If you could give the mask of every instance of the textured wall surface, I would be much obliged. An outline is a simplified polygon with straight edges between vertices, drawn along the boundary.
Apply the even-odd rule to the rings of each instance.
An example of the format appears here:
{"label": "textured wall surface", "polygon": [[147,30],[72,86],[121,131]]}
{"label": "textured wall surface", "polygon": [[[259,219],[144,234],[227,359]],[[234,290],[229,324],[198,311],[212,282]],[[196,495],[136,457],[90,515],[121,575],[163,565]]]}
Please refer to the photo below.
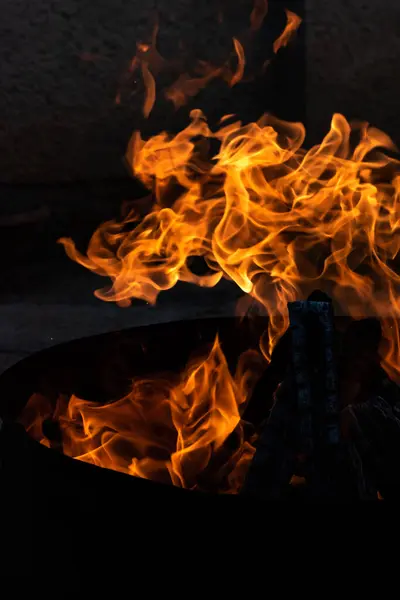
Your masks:
{"label": "textured wall surface", "polygon": [[[160,16],[160,42],[163,53],[171,57],[185,55],[188,61],[199,55],[222,55],[230,50],[230,36],[241,30],[246,22],[252,0],[219,0],[227,15],[222,27],[216,19],[217,1],[179,0],[99,0],[87,2],[76,0],[0,0],[0,45],[1,67],[0,106],[0,181],[54,181],[124,175],[122,156],[131,131],[140,123],[140,93],[133,97],[129,105],[115,106],[114,100],[120,79],[135,52],[136,42],[146,37],[151,30],[156,6]],[[400,1],[394,0],[306,0],[307,65],[307,117],[311,141],[318,140],[328,126],[332,112],[340,111],[350,118],[366,119],[382,128],[400,142],[400,113],[398,109],[400,56]],[[168,123],[169,112],[162,117],[155,112],[152,124],[155,129]],[[224,107],[227,98],[222,96],[212,99]],[[184,51],[177,47],[178,38],[187,42]],[[214,88],[215,97],[220,95],[220,88]]]}
{"label": "textured wall surface", "polygon": [[[119,83],[136,51],[136,42],[148,38],[153,26],[156,8],[159,15],[159,48],[167,58],[185,58],[189,63],[192,58],[226,58],[232,51],[231,37],[248,26],[252,0],[203,0],[100,0],[85,2],[74,0],[0,0],[0,44],[1,66],[0,111],[0,181],[58,181],[123,175],[125,171],[121,160],[129,135],[140,123],[141,94],[132,97],[130,103],[116,106],[114,102]],[[157,124],[157,114],[153,119],[154,130],[166,125],[165,115]],[[225,19],[221,25],[217,20],[219,4],[223,8]],[[224,97],[218,99],[223,113]],[[185,42],[183,47],[178,47],[178,40]]]}
{"label": "textured wall surface", "polygon": [[309,129],[312,134],[313,139],[317,139],[329,126],[330,117],[333,112],[341,112],[351,119],[359,119],[368,121],[386,131],[399,143],[400,139],[400,111],[398,105],[398,98],[400,94],[400,1],[393,0],[307,0],[307,112]]}

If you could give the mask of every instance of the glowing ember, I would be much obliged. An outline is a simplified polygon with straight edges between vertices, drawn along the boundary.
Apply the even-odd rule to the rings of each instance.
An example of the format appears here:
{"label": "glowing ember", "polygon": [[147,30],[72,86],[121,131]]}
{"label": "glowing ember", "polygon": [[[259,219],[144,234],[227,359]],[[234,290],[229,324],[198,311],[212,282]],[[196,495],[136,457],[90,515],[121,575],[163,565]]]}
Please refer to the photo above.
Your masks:
{"label": "glowing ember", "polygon": [[[374,315],[380,319],[385,339],[381,352],[383,366],[392,378],[399,378],[399,276],[395,266],[400,244],[400,181],[399,162],[382,151],[396,149],[388,136],[367,124],[350,126],[343,115],[334,114],[330,130],[321,143],[307,151],[303,147],[305,132],[303,125],[264,116],[256,123],[244,124],[225,117],[218,130],[212,132],[199,109],[191,112],[191,123],[176,136],[164,132],[144,141],[138,132],[133,135],[127,156],[133,172],[154,193],[155,205],[142,221],[131,212],[122,222],[106,222],[94,233],[85,256],[79,252],[71,239],[61,239],[69,257],[96,273],[112,278],[112,288],[96,291],[99,298],[126,306],[134,297],[155,304],[158,294],[181,281],[212,288],[224,277],[234,282],[270,315],[269,330],[259,343],[266,360],[288,325],[287,302],[306,298],[313,289],[320,288],[330,295],[343,314],[356,318]],[[202,487],[199,478],[208,470],[215,475],[213,464],[218,463],[219,490],[236,492],[253,451],[250,441],[245,439],[240,415],[261,359],[253,353],[242,356],[235,376],[230,373],[217,338],[208,357],[189,366],[178,380],[135,380],[130,394],[115,403],[99,407],[79,398],[59,398],[55,412],[43,397],[32,397],[22,420],[34,437],[47,444],[41,429],[42,420],[52,415],[61,425],[63,452],[75,458],[135,475],[190,488]],[[164,65],[154,46],[141,44],[131,67],[134,71],[140,64],[146,85],[145,114],[149,114],[155,99],[154,65]],[[178,106],[215,76],[228,73],[205,65],[200,79],[181,78],[167,93]],[[275,52],[287,43],[301,20],[287,10],[288,24],[274,46]],[[245,62],[242,43],[234,41],[238,67],[229,73],[231,86],[243,77]],[[258,29],[267,11],[266,2],[256,2],[251,19],[252,30]],[[208,266],[207,274],[197,275],[190,270],[191,258],[202,257]],[[226,457],[224,444],[233,431],[236,440]],[[217,154],[208,152],[218,142]],[[355,145],[350,135],[359,135]]]}

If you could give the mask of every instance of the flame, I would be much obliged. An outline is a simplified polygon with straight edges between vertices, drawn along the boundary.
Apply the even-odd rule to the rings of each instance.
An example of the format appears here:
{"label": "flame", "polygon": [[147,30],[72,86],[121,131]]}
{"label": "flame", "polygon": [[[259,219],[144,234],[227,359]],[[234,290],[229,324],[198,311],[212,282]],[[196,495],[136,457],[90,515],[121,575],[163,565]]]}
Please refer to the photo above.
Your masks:
{"label": "flame", "polygon": [[[147,186],[156,202],[143,219],[131,212],[121,220],[103,223],[92,236],[86,254],[81,253],[70,238],[60,239],[69,257],[95,273],[111,278],[112,287],[95,292],[99,298],[126,306],[135,298],[154,304],[159,294],[182,281],[213,288],[223,277],[232,281],[270,316],[268,330],[260,339],[260,350],[268,362],[273,348],[288,326],[287,302],[307,297],[314,288],[322,289],[333,298],[337,311],[356,319],[374,315],[381,321],[384,339],[381,349],[382,364],[391,378],[400,381],[400,342],[399,331],[400,303],[400,277],[397,266],[400,243],[400,161],[392,156],[396,146],[385,133],[365,123],[350,124],[342,114],[333,114],[330,129],[321,143],[308,150],[304,149],[305,129],[301,123],[289,123],[265,114],[258,122],[246,124],[224,117],[216,131],[211,130],[201,110],[193,110],[187,127],[174,136],[165,131],[145,140],[135,131],[126,154],[133,173]],[[190,363],[178,381],[160,378],[135,381],[129,395],[107,406],[98,406],[78,398],[60,398],[52,418],[57,418],[62,430],[64,451],[75,458],[124,472],[193,489],[202,489],[204,473],[217,477],[224,491],[237,491],[253,451],[252,440],[246,438],[240,416],[250,390],[258,359],[253,354],[249,365],[244,355],[234,376],[230,373],[218,337],[209,355],[201,361]],[[183,77],[168,92],[178,107],[215,76],[223,76],[232,85],[242,78],[245,64],[243,46],[235,39],[237,66],[234,72],[227,66],[200,65],[200,78]],[[35,395],[27,407],[26,426],[36,438],[47,444],[41,425],[52,411],[43,399]],[[132,62],[132,71],[141,66],[150,88],[154,84],[154,70],[144,57],[152,55],[154,46],[137,46],[142,57]],[[287,10],[287,26],[274,45],[274,52],[286,45],[302,20]],[[202,257],[208,269],[202,276],[191,272],[191,258]],[[251,22],[258,24],[266,4],[259,1]],[[145,114],[150,112],[155,96],[155,89],[146,95]],[[225,441],[235,435],[236,443],[228,452]]]}
{"label": "flame", "polygon": [[284,30],[280,36],[276,39],[273,45],[273,49],[276,54],[280,48],[287,46],[290,41],[302,22],[302,19],[298,15],[287,9],[285,9],[286,14],[287,18],[287,22]]}
{"label": "flame", "polygon": [[[180,280],[207,287],[215,286],[222,277],[230,279],[265,308],[270,316],[269,332],[262,344],[263,353],[268,359],[273,346],[288,326],[286,302],[303,297],[317,287],[329,292],[344,313],[355,318],[374,315],[381,319],[386,343],[383,353],[383,364],[393,378],[399,374],[398,319],[400,315],[399,287],[400,277],[396,270],[396,258],[399,251],[400,184],[399,161],[378,149],[395,150],[394,144],[384,133],[366,124],[350,126],[344,116],[335,113],[329,131],[322,143],[307,151],[302,148],[305,132],[303,125],[265,116],[257,122],[246,125],[223,122],[216,132],[211,131],[202,113],[196,110],[187,128],[174,136],[164,132],[145,141],[135,133],[128,156],[133,171],[154,193],[156,202],[151,212],[135,227],[133,221],[104,223],[93,235],[85,257],[68,238],[62,240],[69,257],[95,272],[110,277],[113,283],[111,289],[97,291],[99,299],[126,303],[135,297],[154,304],[160,291],[172,288]],[[210,270],[204,275],[196,275],[189,270],[192,256],[202,256]],[[207,159],[202,142],[215,139],[220,145],[218,153]],[[360,135],[359,143],[352,149],[350,139],[352,132]],[[170,186],[179,190],[171,199]]]}
{"label": "flame", "polygon": [[[232,87],[243,79],[245,67],[245,61],[244,40],[248,44],[260,28],[268,11],[268,0],[254,0],[254,5],[250,17],[250,27],[241,33],[240,39],[234,37],[232,40],[237,61],[237,69],[233,71],[230,64],[230,56],[223,65],[216,65],[198,60],[194,69],[196,77],[186,72],[181,72],[178,76],[163,92],[164,97],[173,103],[176,110],[185,104],[194,97],[214,79],[220,77]],[[141,69],[142,77],[145,92],[142,110],[144,117],[148,118],[154,106],[156,98],[155,87],[156,89],[155,79],[162,71],[183,71],[183,61],[179,60],[168,61],[161,56],[157,48],[157,40],[159,28],[158,21],[156,21],[149,42],[138,41],[136,45],[136,54],[131,60],[127,73],[115,99],[116,104],[120,105],[122,101],[123,90],[134,83],[135,87],[138,82],[136,78],[136,70]],[[287,38],[285,44],[289,41],[291,32],[286,34]],[[217,18],[222,20],[222,14],[217,13]],[[293,16],[299,19],[294,14],[290,13],[292,20]]]}
{"label": "flame", "polygon": [[223,66],[218,67],[199,61],[197,69],[205,73],[198,77],[192,77],[187,73],[180,75],[178,79],[166,90],[164,94],[167,99],[173,102],[176,109],[186,104],[190,98],[195,96],[210,83],[210,81],[216,78],[221,77],[232,87],[241,81],[243,78],[245,66],[245,56],[243,47],[239,40],[233,37],[233,44],[237,60],[237,67],[233,73],[228,60]]}
{"label": "flame", "polygon": [[[134,381],[130,393],[116,402],[100,406],[72,395],[71,399],[60,395],[54,410],[48,400],[37,393],[30,398],[21,420],[31,435],[47,446],[52,445],[43,433],[43,422],[48,418],[59,423],[64,453],[79,460],[125,473],[190,489],[203,489],[202,477],[207,470],[209,478],[217,477],[223,491],[232,493],[238,490],[242,483],[247,466],[255,450],[249,441],[245,441],[239,412],[248,397],[253,385],[250,367],[260,358],[254,353],[244,353],[239,361],[235,376],[231,375],[217,336],[207,358],[190,362],[181,377],[142,379]],[[236,441],[228,450],[224,447],[226,439],[234,433]]]}
{"label": "flame", "polygon": [[236,72],[232,76],[230,83],[231,88],[232,87],[242,80],[244,74],[245,62],[245,58],[243,46],[241,44],[238,40],[234,38],[233,42],[234,42],[235,51],[237,55],[238,59],[238,64]]}
{"label": "flame", "polygon": [[202,89],[206,87],[211,80],[217,77],[221,74],[221,68],[214,67],[206,75],[199,77],[191,77],[188,73],[181,74],[178,78],[165,92],[165,97],[173,103],[175,108],[177,109],[186,104],[189,99],[197,95]]}
{"label": "flame", "polygon": [[131,60],[115,99],[116,104],[121,104],[123,93],[132,83],[137,84],[137,76],[136,71],[141,70],[145,92],[142,110],[144,117],[148,117],[154,105],[156,97],[156,92],[155,77],[165,69],[167,64],[165,60],[159,53],[157,49],[157,39],[159,28],[157,20],[151,33],[150,42],[137,41],[136,46],[136,53]]}
{"label": "flame", "polygon": [[156,96],[156,87],[155,80],[148,67],[145,61],[142,64],[142,72],[144,83],[145,83],[146,93],[145,99],[143,107],[143,114],[146,119],[148,117],[154,105]]}

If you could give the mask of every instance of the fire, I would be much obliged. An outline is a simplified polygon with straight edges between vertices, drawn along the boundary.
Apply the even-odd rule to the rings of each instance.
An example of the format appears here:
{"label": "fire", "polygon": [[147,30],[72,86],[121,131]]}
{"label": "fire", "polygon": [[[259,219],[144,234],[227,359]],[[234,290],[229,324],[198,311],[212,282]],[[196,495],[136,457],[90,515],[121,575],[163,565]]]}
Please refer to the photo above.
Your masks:
{"label": "fire", "polygon": [[285,8],[287,19],[287,23],[285,28],[281,35],[277,39],[274,43],[273,49],[276,54],[280,48],[287,46],[290,41],[300,25],[302,21],[300,17],[291,11]]}
{"label": "fire", "polygon": [[[245,55],[244,44],[250,44],[254,36],[260,29],[268,12],[268,0],[255,0],[253,9],[250,15],[250,24],[240,35],[240,39],[233,38],[233,55],[236,60],[236,69],[232,65],[232,55],[221,65],[217,65],[198,60],[194,67],[194,75],[187,72],[181,72],[177,78],[162,92],[165,98],[172,102],[177,109],[186,104],[190,99],[194,97],[214,79],[222,78],[231,88],[243,79],[245,67]],[[123,82],[122,87],[118,92],[115,100],[116,104],[121,104],[122,90],[133,82],[137,83],[137,71],[141,70],[142,78],[145,92],[142,110],[144,117],[148,118],[154,106],[156,99],[156,77],[162,72],[172,72],[181,71],[183,66],[180,60],[168,61],[160,54],[157,48],[157,41],[159,26],[157,21],[153,29],[149,42],[138,41],[136,45],[136,53],[131,61]],[[287,10],[288,24],[275,43],[286,45],[301,22],[301,18]],[[223,19],[222,13],[218,18]],[[279,49],[274,47],[274,52]],[[278,41],[282,39],[282,43]]]}
{"label": "fire", "polygon": [[[321,143],[307,151],[302,147],[306,131],[300,123],[286,123],[265,115],[256,123],[244,125],[224,119],[219,130],[212,133],[201,111],[193,111],[190,125],[174,137],[164,132],[146,141],[135,133],[128,156],[134,173],[153,191],[156,202],[149,214],[137,224],[132,213],[124,221],[104,223],[94,234],[86,256],[79,253],[71,239],[61,240],[70,257],[93,271],[112,278],[112,289],[97,291],[98,298],[127,305],[135,297],[155,304],[158,294],[182,281],[208,287],[215,286],[223,277],[231,279],[270,315],[269,330],[259,343],[266,360],[288,325],[287,301],[305,298],[316,287],[329,293],[343,314],[356,318],[374,315],[380,319],[386,341],[382,348],[382,364],[392,378],[399,378],[399,276],[395,267],[400,245],[399,161],[382,152],[396,149],[388,136],[367,124],[351,126],[342,115],[334,114],[330,130]],[[252,441],[242,437],[241,409],[249,395],[238,390],[255,367],[251,364],[242,379],[232,379],[217,341],[208,359],[186,372],[180,384],[161,393],[146,413],[146,424],[126,413],[127,398],[109,408],[94,408],[81,400],[71,399],[67,410],[80,409],[83,415],[97,414],[99,429],[103,431],[110,414],[115,414],[123,431],[128,427],[132,440],[142,441],[139,454],[135,447],[130,454],[137,458],[125,466],[116,448],[115,435],[88,427],[81,443],[74,451],[64,440],[64,451],[80,458],[144,477],[165,481],[165,477],[176,485],[192,488],[199,487],[198,474],[208,470],[233,431],[240,442],[226,459],[221,473],[230,473],[224,491],[237,491],[253,451]],[[162,461],[152,455],[156,425],[166,427],[174,443]],[[143,382],[130,396],[139,398],[143,408],[155,395]],[[190,270],[190,258],[203,257],[209,271],[198,276]],[[219,142],[219,151],[208,160],[204,150],[211,139]],[[359,142],[352,148],[351,134],[359,133]],[[156,391],[163,384],[157,380]]]}
{"label": "fire", "polygon": [[156,87],[155,80],[148,67],[145,61],[142,64],[142,74],[146,89],[146,97],[143,108],[143,113],[146,118],[148,117],[153,107],[155,102],[156,92]]}
{"label": "fire", "polygon": [[[245,56],[243,47],[239,40],[234,37],[233,42],[234,50],[237,61],[237,65],[236,70],[232,70],[229,61],[221,67],[216,67],[200,61],[196,69],[201,73],[198,77],[193,77],[186,73],[181,75],[165,92],[165,97],[173,103],[176,109],[186,104],[190,98],[194,97],[215,78],[221,77],[232,87],[241,81],[244,75],[245,63]],[[153,93],[149,91],[146,81],[145,83],[147,91],[146,98]]]}
{"label": "fire", "polygon": [[[126,306],[135,298],[154,304],[160,292],[170,289],[179,281],[212,288],[223,278],[229,279],[269,315],[269,329],[259,342],[264,359],[269,360],[272,350],[288,326],[287,302],[306,298],[313,289],[322,289],[333,298],[337,311],[356,319],[375,315],[381,322],[385,341],[381,349],[382,364],[392,378],[400,379],[399,334],[400,300],[397,261],[400,245],[400,162],[390,154],[397,149],[386,134],[367,124],[350,124],[342,114],[334,114],[330,129],[321,143],[308,150],[304,149],[305,129],[301,123],[289,123],[265,114],[256,123],[244,124],[227,115],[214,132],[200,110],[192,110],[190,124],[176,135],[164,131],[146,140],[137,132],[133,134],[126,157],[134,175],[148,187],[154,198],[154,206],[143,219],[131,211],[123,220],[103,223],[93,235],[85,255],[80,252],[71,239],[60,239],[69,257],[94,272],[112,279],[112,287],[95,292],[99,298]],[[44,420],[51,417],[60,423],[63,451],[74,458],[131,474],[194,489],[203,489],[202,474],[218,477],[222,491],[237,491],[253,451],[252,440],[245,438],[240,416],[249,394],[260,356],[242,356],[235,375],[231,375],[218,338],[207,358],[190,364],[178,380],[158,378],[134,381],[129,395],[109,405],[98,406],[79,398],[59,398],[55,411],[42,397],[33,396],[24,414],[25,425],[37,439],[48,444],[42,428]],[[178,106],[215,76],[225,76],[232,86],[243,77],[245,62],[243,46],[235,39],[236,69],[203,65],[200,79],[179,78],[179,84],[169,89],[170,98]],[[145,115],[150,113],[155,97],[154,65],[164,68],[154,44],[140,45],[131,70],[141,67],[146,84]],[[286,28],[274,45],[274,51],[287,44],[301,20],[288,10]],[[267,2],[256,2],[251,21],[252,30],[258,29],[267,11]],[[191,271],[192,257],[201,257],[208,269],[202,276]],[[236,442],[227,453],[226,440],[234,435]]]}
{"label": "fire", "polygon": [[[252,389],[254,378],[250,372],[250,366],[260,362],[256,354],[249,352],[242,355],[234,377],[230,373],[218,336],[206,359],[191,361],[182,375],[166,378],[139,379],[133,382],[130,393],[116,402],[101,406],[75,397],[60,396],[54,409],[49,401],[39,394],[32,396],[27,405],[21,420],[29,433],[47,447],[53,444],[46,438],[46,423],[58,423],[59,427],[56,444],[61,442],[64,453],[79,460],[125,473],[190,489],[203,489],[202,477],[207,473],[209,481],[217,477],[220,490],[233,493],[238,490],[242,483],[246,468],[254,452],[252,445],[244,441],[243,428],[240,418],[240,408],[246,401]],[[230,444],[229,453],[224,445],[233,432],[235,440]]]}
{"label": "fire", "polygon": [[[400,311],[397,289],[400,281],[395,265],[399,247],[399,190],[398,160],[385,155],[382,149],[395,150],[390,138],[382,132],[365,124],[352,127],[341,114],[334,115],[329,133],[320,144],[307,151],[302,146],[305,135],[303,124],[283,122],[269,116],[247,125],[223,122],[219,130],[212,133],[201,111],[193,111],[191,124],[174,137],[165,132],[143,141],[138,133],[133,136],[128,156],[133,172],[153,191],[156,201],[150,213],[135,227],[132,214],[123,221],[105,223],[93,235],[86,256],[79,253],[71,239],[61,240],[70,257],[96,273],[110,277],[113,283],[111,289],[97,291],[98,298],[127,304],[135,297],[154,304],[159,293],[183,281],[207,287],[215,286],[223,276],[233,281],[263,307],[271,317],[268,339],[261,344],[266,359],[287,326],[287,302],[304,297],[317,286],[333,296],[342,313],[355,318],[374,315],[381,319],[387,343],[382,362],[392,376],[398,373],[398,319]],[[195,275],[190,269],[190,258],[201,255],[209,269],[205,275]],[[207,160],[204,141],[218,140],[219,152]],[[351,149],[350,137],[352,132],[360,135],[359,143]],[[172,199],[170,191],[174,185],[177,191]]]}

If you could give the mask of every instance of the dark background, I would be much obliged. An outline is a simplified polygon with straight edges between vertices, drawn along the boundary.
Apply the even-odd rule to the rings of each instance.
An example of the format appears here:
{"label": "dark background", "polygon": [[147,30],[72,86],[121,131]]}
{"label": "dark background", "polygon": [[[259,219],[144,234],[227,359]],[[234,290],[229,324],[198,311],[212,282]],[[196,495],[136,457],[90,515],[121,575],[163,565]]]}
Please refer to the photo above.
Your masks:
{"label": "dark background", "polygon": [[[68,234],[83,245],[98,223],[118,214],[121,202],[139,197],[143,191],[126,173],[122,159],[131,131],[142,126],[139,95],[131,103],[115,106],[114,99],[122,76],[135,52],[136,42],[149,34],[155,9],[160,15],[160,47],[166,55],[175,55],[178,39],[183,39],[188,62],[202,55],[223,55],[231,46],[230,38],[248,22],[252,0],[0,0],[0,54],[1,58],[0,103],[0,225],[1,278],[0,295],[0,372],[29,353],[70,339],[134,325],[173,320],[233,314],[238,292],[236,287],[225,282],[210,291],[182,285],[161,297],[156,309],[137,302],[129,311],[95,300],[92,290],[104,283],[67,259],[56,242],[59,236]],[[284,6],[306,18],[293,45],[281,51],[263,78],[250,85],[237,86],[231,95],[218,84],[210,86],[196,101],[213,119],[233,109],[250,121],[268,109],[284,119],[305,121],[308,131],[307,144],[318,142],[328,127],[332,112],[339,111],[349,117],[368,120],[400,140],[399,88],[400,30],[400,3],[396,0],[270,0],[270,13],[257,49],[259,56],[269,57],[271,43],[284,27]],[[162,127],[174,128],[185,121],[189,107],[176,114],[161,105],[144,128],[157,132]],[[24,460],[25,472],[15,468],[13,484],[17,490],[21,515],[30,489],[24,488],[30,466]],[[224,26],[219,26],[214,14],[219,3],[225,10]],[[13,521],[13,538],[21,539]]]}
{"label": "dark background", "polygon": [[[307,144],[318,142],[327,130],[333,112],[340,111],[350,118],[366,119],[400,140],[400,118],[398,108],[398,67],[400,56],[400,5],[397,0],[334,0],[270,0],[269,14],[254,51],[256,61],[270,57],[272,43],[285,25],[284,6],[305,17],[294,43],[279,52],[264,75],[249,84],[241,84],[230,90],[215,81],[189,105],[176,113],[160,101],[146,124],[141,117],[142,96],[136,93],[129,102],[116,106],[114,100],[123,75],[135,51],[137,41],[149,38],[156,9],[159,15],[159,48],[168,57],[184,52],[187,64],[198,58],[225,57],[231,50],[231,37],[248,26],[252,0],[229,1],[165,0],[100,0],[83,3],[79,0],[0,0],[1,17],[0,24],[1,79],[0,94],[0,248],[2,259],[2,284],[0,288],[0,334],[3,344],[0,348],[4,366],[22,354],[61,340],[151,320],[195,316],[203,311],[231,310],[238,291],[227,285],[211,291],[185,287],[161,296],[158,311],[135,303],[136,310],[123,310],[93,298],[93,290],[106,283],[68,260],[55,240],[62,235],[73,237],[84,247],[92,231],[102,221],[118,215],[122,201],[136,199],[144,190],[128,175],[122,159],[132,130],[143,127],[149,133],[186,124],[188,112],[193,106],[201,106],[212,119],[233,110],[247,120],[254,119],[267,109],[286,119],[305,121],[308,131]],[[219,6],[225,15],[222,26],[215,17]],[[177,40],[183,40],[184,50],[179,49]]]}
{"label": "dark background", "polygon": [[400,62],[400,3],[396,0],[306,0],[307,24],[306,45],[307,78],[306,89],[307,123],[312,141],[319,140],[329,125],[330,118],[333,112],[342,112],[347,118],[365,120],[386,131],[399,145],[400,141],[400,113],[397,100],[400,90],[399,66]]}
{"label": "dark background", "polygon": [[[218,0],[199,2],[192,0],[125,0],[86,2],[75,0],[0,0],[0,45],[1,67],[0,106],[0,182],[21,184],[95,180],[102,177],[117,178],[126,176],[121,158],[131,131],[140,124],[138,95],[130,105],[115,106],[114,99],[122,76],[135,52],[136,42],[148,36],[157,9],[160,22],[159,44],[166,56],[182,55],[176,40],[186,43],[184,52],[188,62],[200,55],[222,56],[230,45],[230,38],[247,24],[252,0]],[[400,3],[396,0],[310,0],[298,1],[270,0],[270,10],[264,39],[266,55],[270,37],[279,28],[279,18],[271,16],[284,6],[307,16],[298,36],[305,42],[302,59],[297,44],[296,53],[301,65],[292,63],[266,92],[247,94],[248,114],[274,106],[280,117],[306,116],[310,143],[318,141],[326,130],[333,112],[340,111],[350,118],[365,119],[384,129],[398,141],[400,136],[400,118],[397,106],[400,50]],[[210,111],[225,105],[226,97],[214,88],[208,91]],[[151,118],[154,131],[171,122],[170,115],[161,110],[161,119]],[[221,26],[215,17],[220,6],[226,16]],[[300,72],[304,70],[304,57],[306,76],[299,84]],[[6,197],[3,206],[14,202]]]}
{"label": "dark background", "polygon": [[[139,128],[154,132],[186,123],[187,108],[175,114],[170,103],[159,101],[147,123],[142,120],[141,111],[143,96],[140,92],[140,82],[132,86],[133,95],[116,107],[115,97],[136,49],[136,42],[149,39],[157,13],[159,25],[158,46],[161,54],[170,60],[182,60],[187,66],[202,58],[220,65],[232,51],[232,37],[240,35],[248,26],[253,0],[212,0],[200,2],[193,0],[125,0],[85,2],[78,0],[39,0],[33,4],[25,0],[0,0],[2,19],[0,25],[0,48],[2,59],[2,74],[0,102],[0,182],[41,183],[123,177],[125,173],[121,158],[133,129]],[[263,83],[258,80],[258,85],[237,87],[234,94],[216,80],[195,100],[194,105],[205,107],[210,118],[224,115],[232,107],[250,121],[274,106],[286,116],[288,103],[294,107],[295,113],[302,114],[305,81],[287,94],[282,95],[281,81],[298,77],[298,61],[291,69],[283,68],[280,74],[268,72]],[[269,13],[255,45],[252,62],[263,61],[270,56],[272,42],[282,30],[285,24],[284,5],[304,14],[304,1],[269,0]],[[223,14],[222,23],[217,19],[219,12]],[[275,64],[269,71],[278,71]]]}
{"label": "dark background", "polygon": [[[132,4],[119,0],[120,7],[103,1],[95,5],[57,2],[46,13],[44,4],[31,8],[31,26],[23,36],[20,25],[16,26],[16,7],[9,3],[2,41],[5,51],[5,63],[14,86],[4,76],[7,121],[0,137],[4,160],[0,165],[0,229],[0,250],[9,258],[5,262],[0,300],[7,303],[35,298],[43,302],[93,302],[93,287],[104,284],[67,259],[62,248],[55,243],[60,236],[72,237],[84,248],[91,234],[99,223],[119,215],[122,202],[139,198],[148,192],[127,172],[123,159],[127,143],[134,129],[140,129],[147,136],[165,129],[176,131],[186,126],[191,108],[202,108],[214,127],[224,114],[235,113],[245,121],[255,120],[267,110],[287,119],[305,120],[305,25],[300,31],[292,44],[273,57],[272,45],[286,25],[285,6],[304,17],[304,2],[270,1],[268,14],[250,49],[247,61],[252,80],[230,87],[221,80],[214,80],[185,106],[177,110],[160,95],[147,122],[142,116],[143,90],[125,86],[121,105],[114,104],[121,77],[135,52],[137,42],[148,40],[154,25],[155,3],[146,3],[146,11],[133,11]],[[248,27],[253,0],[209,2],[173,1],[157,3],[159,30],[157,46],[161,54],[171,61],[184,58],[188,67],[200,58],[221,65],[232,52],[232,36],[240,37]],[[26,53],[35,56],[35,62],[28,61],[18,73],[12,70]],[[268,58],[274,58],[263,74],[260,67]],[[93,55],[89,60],[82,60],[82,52]],[[219,9],[224,16],[221,24],[216,17]]]}

